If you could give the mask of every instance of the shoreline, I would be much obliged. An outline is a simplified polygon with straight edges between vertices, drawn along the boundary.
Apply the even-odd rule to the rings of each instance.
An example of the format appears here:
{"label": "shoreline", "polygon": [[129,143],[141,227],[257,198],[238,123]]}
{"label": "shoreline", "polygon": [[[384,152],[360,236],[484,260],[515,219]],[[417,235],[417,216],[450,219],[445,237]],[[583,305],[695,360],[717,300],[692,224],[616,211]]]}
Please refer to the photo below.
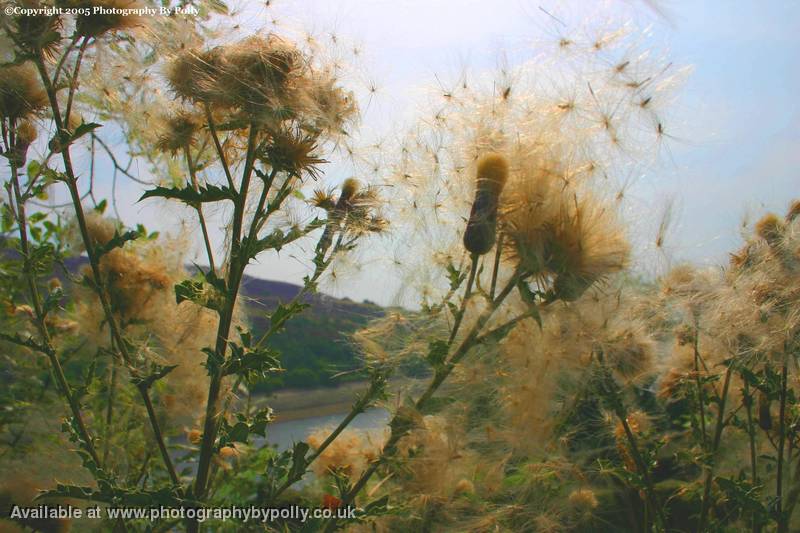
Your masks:
{"label": "shoreline", "polygon": [[[270,406],[274,411],[274,422],[278,423],[305,419],[314,417],[348,413],[357,396],[369,388],[369,381],[357,381],[342,384],[336,387],[326,387],[310,389],[285,389],[277,391],[269,395],[254,396],[253,400],[257,405],[265,404]],[[404,378],[389,382],[388,389],[394,393],[401,389],[414,390],[419,388],[426,380]]]}

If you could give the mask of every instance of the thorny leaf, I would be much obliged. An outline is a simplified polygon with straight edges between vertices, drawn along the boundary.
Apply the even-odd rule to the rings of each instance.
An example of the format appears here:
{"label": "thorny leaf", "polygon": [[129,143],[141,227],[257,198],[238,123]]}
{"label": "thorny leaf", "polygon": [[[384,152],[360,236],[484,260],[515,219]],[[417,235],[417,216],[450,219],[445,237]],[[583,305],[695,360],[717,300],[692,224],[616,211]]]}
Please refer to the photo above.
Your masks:
{"label": "thorny leaf", "polygon": [[158,380],[163,378],[176,368],[179,365],[171,365],[165,366],[154,364],[152,372],[148,375],[144,377],[138,376],[131,376],[131,382],[138,387],[148,389]]}
{"label": "thorny leaf", "polygon": [[114,237],[104,244],[95,248],[95,252],[97,259],[98,259],[117,248],[122,248],[126,242],[132,241],[138,238],[139,234],[134,231],[126,231],[125,233],[121,234],[115,231]]}
{"label": "thorny leaf", "polygon": [[192,186],[188,185],[186,187],[180,188],[174,187],[172,188],[159,186],[154,189],[148,190],[140,197],[139,201],[149,198],[158,197],[170,199],[175,199],[192,206],[202,203],[222,201],[223,200],[229,200],[233,201],[236,197],[234,192],[229,187],[225,186],[220,187],[213,185],[200,186],[196,191]]}
{"label": "thorny leaf", "polygon": [[273,419],[273,413],[271,408],[267,407],[258,411],[255,415],[248,417],[240,413],[236,414],[236,421],[232,424],[224,419],[220,428],[218,447],[222,447],[227,446],[236,442],[247,444],[251,435],[265,436],[267,426]]}

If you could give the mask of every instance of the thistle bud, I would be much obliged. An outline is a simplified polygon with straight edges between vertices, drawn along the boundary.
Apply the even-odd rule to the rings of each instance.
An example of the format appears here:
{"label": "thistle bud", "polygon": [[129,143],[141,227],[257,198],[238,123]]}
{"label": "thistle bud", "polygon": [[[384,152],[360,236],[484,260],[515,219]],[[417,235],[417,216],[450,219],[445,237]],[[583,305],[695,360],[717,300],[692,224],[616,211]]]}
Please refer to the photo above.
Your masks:
{"label": "thistle bud", "polygon": [[13,162],[17,168],[23,167],[27,160],[27,153],[30,145],[37,137],[37,132],[35,126],[29,121],[25,120],[18,125],[16,129],[16,135],[15,144],[13,148],[12,157]]}
{"label": "thistle bud", "polygon": [[342,212],[346,212],[349,208],[350,202],[360,187],[359,181],[355,178],[347,178],[342,185],[341,192],[336,205],[335,210]]}
{"label": "thistle bud", "polygon": [[329,214],[329,218],[324,230],[323,234],[318,243],[316,249],[317,255],[324,255],[332,244],[334,234],[340,223],[352,207],[351,203],[353,198],[360,189],[360,182],[355,178],[348,178],[343,182],[340,195],[335,205]]}
{"label": "thistle bud", "polygon": [[496,233],[497,213],[499,198],[508,176],[508,162],[504,156],[493,152],[482,157],[477,163],[477,178],[475,198],[472,207],[470,216],[464,236],[464,246],[471,253],[481,255],[487,253],[495,245]]}

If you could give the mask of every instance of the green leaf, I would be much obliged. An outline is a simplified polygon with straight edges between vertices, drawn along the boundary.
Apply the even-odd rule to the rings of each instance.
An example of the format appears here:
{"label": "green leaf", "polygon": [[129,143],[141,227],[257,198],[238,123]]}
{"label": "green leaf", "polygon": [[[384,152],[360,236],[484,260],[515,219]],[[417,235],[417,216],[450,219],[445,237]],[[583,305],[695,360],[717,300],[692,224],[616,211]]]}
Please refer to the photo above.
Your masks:
{"label": "green leaf", "polygon": [[482,338],[484,342],[492,343],[496,343],[501,341],[513,330],[516,325],[516,322],[510,322],[494,329],[489,332]]}
{"label": "green leaf", "polygon": [[236,197],[234,192],[227,186],[220,187],[213,185],[202,186],[197,190],[188,185],[182,188],[174,187],[172,188],[159,186],[154,189],[148,190],[140,197],[139,201],[149,198],[158,197],[178,200],[192,206],[202,203],[229,200],[233,201]]}
{"label": "green leaf", "polygon": [[127,231],[121,234],[119,232],[115,231],[114,237],[104,244],[96,247],[95,250],[96,258],[98,259],[117,248],[122,248],[126,242],[132,241],[138,238],[140,236],[134,231]]}
{"label": "green leaf", "polygon": [[196,304],[216,311],[221,312],[225,305],[226,284],[224,280],[218,277],[212,272],[204,273],[200,267],[195,265],[199,271],[199,275],[192,279],[187,279],[175,285],[176,304],[179,304],[184,301],[191,301]]}
{"label": "green leaf", "polygon": [[448,343],[442,340],[434,340],[429,343],[429,350],[426,359],[433,367],[437,368],[442,366],[446,360],[447,354],[448,356],[449,347]]}
{"label": "green leaf", "polygon": [[64,296],[62,287],[57,287],[47,295],[43,303],[42,310],[44,316],[46,316],[52,311],[61,308],[60,303]]}
{"label": "green leaf", "polygon": [[307,467],[306,453],[307,454],[310,448],[308,444],[304,442],[298,442],[294,444],[292,452],[292,463],[288,473],[289,479],[300,479],[305,472]]}
{"label": "green leaf", "polygon": [[274,312],[269,316],[270,322],[270,328],[264,336],[268,338],[282,329],[284,324],[291,318],[310,306],[309,304],[301,303],[297,301],[293,301],[287,306],[279,303]]}
{"label": "green leaf", "polygon": [[204,347],[201,351],[207,355],[207,359],[204,365],[206,368],[209,376],[214,376],[218,375],[225,361],[224,357],[217,354],[216,350],[208,347]]}
{"label": "green leaf", "polygon": [[267,425],[273,420],[273,412],[271,408],[267,407],[258,411],[252,416],[248,417],[241,413],[236,415],[236,422],[231,424],[226,420],[223,421],[221,426],[218,447],[224,447],[236,442],[247,444],[252,434],[265,437]]}
{"label": "green leaf", "polygon": [[234,342],[229,342],[231,353],[229,357],[225,360],[220,369],[223,376],[234,374],[239,375],[251,382],[254,378],[263,378],[272,373],[282,372],[277,352],[266,348],[258,348],[251,345],[252,337],[249,331],[239,329],[240,337],[242,344],[238,344]]}
{"label": "green leaf", "polygon": [[144,377],[138,376],[132,376],[131,381],[133,384],[141,388],[149,388],[158,380],[163,378],[175,369],[179,365],[171,365],[165,366],[154,364],[152,371],[150,374]]}
{"label": "green leaf", "polygon": [[33,181],[40,174],[42,167],[40,163],[35,160],[29,162],[27,169],[27,174],[29,181]]}
{"label": "green leaf", "polygon": [[199,304],[205,306],[206,303],[204,297],[204,282],[190,279],[186,279],[174,286],[174,288],[176,299],[176,303],[179,304],[185,301],[191,301]]}
{"label": "green leaf", "polygon": [[75,141],[98,128],[102,127],[102,125],[97,123],[81,123],[75,130],[70,137],[70,143]]}
{"label": "green leaf", "polygon": [[458,289],[461,284],[466,278],[467,274],[458,270],[452,263],[449,263],[446,268],[447,270],[447,276],[450,283],[450,289],[454,291]]}
{"label": "green leaf", "polygon": [[325,221],[316,218],[303,227],[293,226],[286,234],[280,229],[276,229],[271,233],[265,237],[252,242],[248,239],[244,238],[241,245],[243,254],[249,259],[253,259],[260,253],[266,250],[272,249],[279,251],[285,246],[301,238],[319,228],[325,225]]}

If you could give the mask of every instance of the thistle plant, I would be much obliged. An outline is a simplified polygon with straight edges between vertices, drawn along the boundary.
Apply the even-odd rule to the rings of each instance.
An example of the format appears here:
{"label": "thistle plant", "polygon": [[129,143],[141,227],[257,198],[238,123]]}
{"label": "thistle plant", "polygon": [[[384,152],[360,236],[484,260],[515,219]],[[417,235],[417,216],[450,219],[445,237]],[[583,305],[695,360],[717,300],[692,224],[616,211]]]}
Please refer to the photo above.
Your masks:
{"label": "thistle plant", "polygon": [[[95,478],[91,486],[59,485],[48,493],[110,504],[136,500],[179,507],[197,507],[208,500],[220,466],[256,435],[263,435],[272,417],[270,408],[242,409],[231,397],[243,386],[282,369],[269,340],[308,305],[306,301],[334,260],[354,249],[362,238],[386,229],[376,188],[348,179],[339,192],[321,187],[307,203],[300,190],[323,177],[324,154],[353,122],[358,110],[351,94],[339,86],[336,73],[278,35],[255,36],[213,48],[185,49],[165,62],[166,85],[182,103],[178,110],[160,118],[161,127],[149,147],[139,144],[149,136],[137,133],[127,136],[131,148],[149,152],[152,164],[179,162],[183,175],[170,185],[148,189],[140,200],[160,198],[182,202],[195,212],[209,268],[193,278],[178,280],[182,267],[169,267],[152,234],[129,230],[85,206],[73,150],[88,139],[103,145],[118,172],[118,160],[95,132],[102,124],[77,121],[78,109],[91,110],[93,79],[83,72],[114,55],[135,55],[154,42],[142,19],[98,14],[73,17],[15,17],[4,22],[3,30],[14,46],[13,63],[2,67],[2,149],[11,169],[6,217],[17,232],[32,322],[38,327],[36,335],[3,334],[3,339],[46,355],[71,415],[64,427],[79,446],[84,466]],[[64,235],[44,234],[33,224],[47,218],[44,213],[31,220],[25,208],[38,196],[61,184],[67,189],[79,242],[89,262],[81,280],[87,292],[77,306],[85,335],[95,323],[99,362],[109,370],[103,399],[84,399],[88,391],[69,383],[61,364],[53,320],[64,294],[58,287],[43,296],[41,275],[61,258],[54,246]],[[238,303],[245,267],[255,259],[301,242],[317,231],[321,235],[310,257],[311,271],[295,298],[271,312],[269,329],[258,339],[244,325]],[[178,468],[169,437],[178,433],[161,409],[189,396],[188,380],[202,383],[208,374],[201,429],[189,435],[197,445],[196,468],[186,472]],[[141,464],[129,464],[127,476],[108,447],[123,416],[145,416],[162,466],[154,469],[149,451]],[[293,449],[291,472],[283,469],[279,460],[270,467],[275,486],[268,490],[275,498],[301,477],[311,463],[344,430],[344,424],[306,458],[307,446]],[[224,243],[216,243],[204,210],[224,203],[232,206]],[[47,124],[54,129],[45,161],[28,161],[28,148]],[[383,393],[384,377],[375,373],[370,392],[357,402],[348,421]],[[316,211],[317,217],[290,221],[299,204]],[[143,410],[128,406],[126,380],[138,395]],[[210,326],[216,330],[209,346],[195,346]],[[103,431],[94,424],[93,407],[103,410]],[[196,531],[200,523],[188,520],[186,529]],[[135,32],[141,31],[143,45],[135,43]],[[95,378],[93,366],[86,387]]]}

